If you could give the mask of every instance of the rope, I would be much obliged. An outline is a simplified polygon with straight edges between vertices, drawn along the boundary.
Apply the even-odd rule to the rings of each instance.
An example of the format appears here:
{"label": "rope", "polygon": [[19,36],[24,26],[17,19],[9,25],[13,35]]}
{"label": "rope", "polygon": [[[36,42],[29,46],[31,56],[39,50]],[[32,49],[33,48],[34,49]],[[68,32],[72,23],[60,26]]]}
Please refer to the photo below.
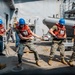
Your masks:
{"label": "rope", "polygon": [[12,55],[10,53],[10,45],[8,44],[7,43],[5,51],[7,56],[14,56],[17,54],[17,49],[16,52]]}

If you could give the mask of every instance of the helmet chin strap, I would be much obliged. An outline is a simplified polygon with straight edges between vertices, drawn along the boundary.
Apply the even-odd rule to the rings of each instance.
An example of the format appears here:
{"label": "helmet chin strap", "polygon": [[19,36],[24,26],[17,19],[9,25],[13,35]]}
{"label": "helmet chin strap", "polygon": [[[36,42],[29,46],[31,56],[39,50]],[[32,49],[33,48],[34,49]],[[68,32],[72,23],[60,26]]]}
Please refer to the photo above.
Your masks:
{"label": "helmet chin strap", "polygon": [[22,29],[22,26],[19,27]]}
{"label": "helmet chin strap", "polygon": [[62,26],[66,26],[63,24],[62,24],[58,23]]}
{"label": "helmet chin strap", "polygon": [[24,25],[20,25],[21,29]]}

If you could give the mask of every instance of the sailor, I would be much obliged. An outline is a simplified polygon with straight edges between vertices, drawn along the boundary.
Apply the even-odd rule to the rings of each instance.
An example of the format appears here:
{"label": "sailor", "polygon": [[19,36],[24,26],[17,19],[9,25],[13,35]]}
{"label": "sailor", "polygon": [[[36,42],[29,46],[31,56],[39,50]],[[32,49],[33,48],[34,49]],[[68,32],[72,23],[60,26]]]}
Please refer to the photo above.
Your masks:
{"label": "sailor", "polygon": [[2,53],[3,51],[3,36],[5,35],[6,31],[3,25],[3,22],[1,18],[0,20],[0,56],[4,56],[6,55]]}
{"label": "sailor", "polygon": [[12,39],[13,44],[15,42],[13,32],[13,28],[11,24],[9,24],[9,29],[7,31],[8,35],[7,36],[7,41],[8,43],[11,36]]}
{"label": "sailor", "polygon": [[61,18],[60,17],[59,23],[56,23],[49,31],[50,35],[51,33],[53,37],[52,46],[51,47],[50,54],[48,64],[51,65],[52,65],[52,61],[55,54],[55,52],[59,47],[60,52],[61,62],[65,64],[67,64],[67,63],[64,58],[64,55],[65,47],[63,43],[63,42],[66,38],[66,32],[65,23],[65,19]]}
{"label": "sailor", "polygon": [[19,26],[16,27],[16,32],[18,35],[20,39],[20,45],[19,43],[17,50],[18,48],[18,65],[16,66],[20,67],[22,64],[22,59],[23,51],[26,46],[32,51],[34,52],[36,63],[39,67],[40,66],[39,57],[39,56],[37,52],[38,51],[35,51],[34,45],[31,40],[33,40],[33,37],[38,37],[36,38],[41,39],[43,38],[35,34],[30,30],[29,26],[28,26],[23,18],[20,18],[19,21]]}
{"label": "sailor", "polygon": [[74,67],[75,65],[74,64],[75,52],[75,26],[73,26],[74,30],[74,43],[73,48],[73,52],[68,63],[71,67]]}
{"label": "sailor", "polygon": [[[3,37],[5,34],[5,28],[4,28],[2,19],[0,19],[0,56],[4,56],[6,55],[2,53],[3,51]],[[5,68],[6,66],[6,64],[0,63],[0,70]]]}

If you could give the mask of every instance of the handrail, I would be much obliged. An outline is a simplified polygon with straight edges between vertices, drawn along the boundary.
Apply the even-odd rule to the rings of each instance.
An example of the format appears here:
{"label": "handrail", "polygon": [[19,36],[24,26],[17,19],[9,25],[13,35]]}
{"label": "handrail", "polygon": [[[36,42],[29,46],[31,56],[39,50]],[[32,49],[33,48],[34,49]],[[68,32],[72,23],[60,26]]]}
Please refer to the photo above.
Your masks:
{"label": "handrail", "polygon": [[71,10],[72,8],[72,6],[73,2],[67,2],[69,3],[65,4],[65,11]]}

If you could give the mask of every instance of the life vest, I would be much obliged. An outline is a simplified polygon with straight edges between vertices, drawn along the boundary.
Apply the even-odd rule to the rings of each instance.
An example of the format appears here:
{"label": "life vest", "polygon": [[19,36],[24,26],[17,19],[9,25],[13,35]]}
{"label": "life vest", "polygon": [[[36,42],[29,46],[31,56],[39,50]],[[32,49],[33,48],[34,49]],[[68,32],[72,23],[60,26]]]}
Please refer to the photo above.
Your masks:
{"label": "life vest", "polygon": [[3,25],[0,25],[0,34],[4,34],[5,30]]}
{"label": "life vest", "polygon": [[17,28],[24,37],[32,37],[32,34],[30,29],[28,25],[24,25],[24,27],[20,28],[20,26],[17,26]]}
{"label": "life vest", "polygon": [[74,26],[71,28],[75,28],[75,24]]}
{"label": "life vest", "polygon": [[58,29],[53,31],[53,32],[57,37],[62,38],[63,38],[66,32],[66,30],[65,26],[59,24],[59,23],[55,25],[58,27],[56,28]]}

